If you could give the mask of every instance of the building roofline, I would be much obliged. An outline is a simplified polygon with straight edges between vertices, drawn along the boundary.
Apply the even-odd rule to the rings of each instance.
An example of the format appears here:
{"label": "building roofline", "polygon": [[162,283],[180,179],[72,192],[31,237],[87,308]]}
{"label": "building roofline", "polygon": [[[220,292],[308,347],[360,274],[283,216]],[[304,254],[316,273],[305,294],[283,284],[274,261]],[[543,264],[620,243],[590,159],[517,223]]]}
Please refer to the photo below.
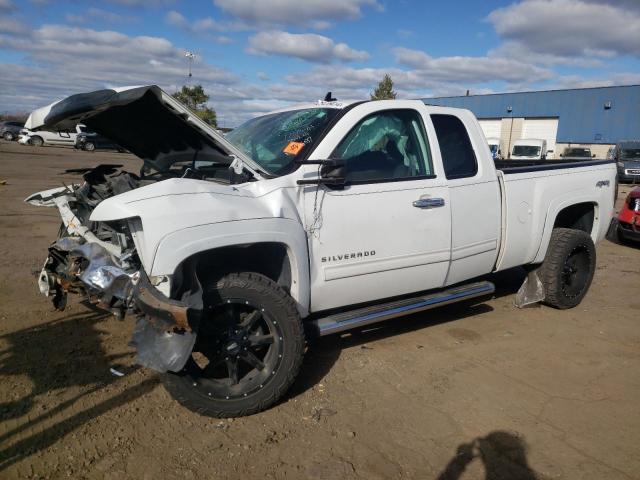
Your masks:
{"label": "building roofline", "polygon": [[523,94],[535,93],[560,92],[582,90],[590,90],[612,88],[617,88],[640,87],[640,84],[632,84],[630,85],[615,85],[591,87],[570,88],[560,89],[540,90],[494,93],[485,94],[465,95],[444,96],[434,97],[424,97],[420,100],[434,100],[450,98],[465,98],[476,97],[499,96]]}

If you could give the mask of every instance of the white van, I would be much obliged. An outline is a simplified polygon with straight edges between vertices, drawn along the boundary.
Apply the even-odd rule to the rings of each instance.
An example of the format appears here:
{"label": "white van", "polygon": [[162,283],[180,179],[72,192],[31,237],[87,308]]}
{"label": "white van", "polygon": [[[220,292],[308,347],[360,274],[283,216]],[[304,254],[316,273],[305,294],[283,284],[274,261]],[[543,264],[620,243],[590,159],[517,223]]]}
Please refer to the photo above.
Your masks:
{"label": "white van", "polygon": [[510,159],[515,160],[542,160],[546,159],[547,151],[547,141],[542,139],[520,139],[513,142]]}
{"label": "white van", "polygon": [[494,160],[498,159],[502,159],[502,155],[500,145],[500,140],[499,138],[489,137],[487,140],[492,157]]}

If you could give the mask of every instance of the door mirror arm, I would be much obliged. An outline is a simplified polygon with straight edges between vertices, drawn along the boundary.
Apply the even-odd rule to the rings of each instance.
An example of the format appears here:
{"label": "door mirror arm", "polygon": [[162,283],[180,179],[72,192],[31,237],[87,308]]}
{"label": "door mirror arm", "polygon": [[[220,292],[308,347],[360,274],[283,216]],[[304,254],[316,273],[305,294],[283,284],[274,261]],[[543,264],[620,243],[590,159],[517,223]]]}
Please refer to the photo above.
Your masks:
{"label": "door mirror arm", "polygon": [[297,163],[301,165],[320,165],[320,176],[315,179],[305,179],[296,181],[298,185],[326,185],[333,186],[338,188],[343,187],[346,183],[344,161],[341,159],[327,159],[323,160],[309,160],[298,162]]}

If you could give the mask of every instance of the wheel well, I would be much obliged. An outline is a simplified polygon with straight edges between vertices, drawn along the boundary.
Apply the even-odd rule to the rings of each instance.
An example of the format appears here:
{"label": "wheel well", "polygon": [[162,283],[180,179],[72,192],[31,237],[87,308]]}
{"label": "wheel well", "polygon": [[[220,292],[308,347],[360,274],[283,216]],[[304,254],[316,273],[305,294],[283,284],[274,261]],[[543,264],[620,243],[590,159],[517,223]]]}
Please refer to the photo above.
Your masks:
{"label": "wheel well", "polygon": [[201,284],[216,280],[229,273],[250,272],[255,272],[266,276],[281,286],[290,294],[292,279],[291,263],[286,245],[274,242],[260,243],[222,247],[197,253],[185,260],[177,267],[172,284],[172,297],[185,287],[182,283],[183,278],[189,277],[184,273],[194,269]]}
{"label": "wheel well", "polygon": [[595,215],[595,206],[593,203],[585,202],[566,207],[558,213],[554,224],[554,228],[569,228],[583,231],[589,234],[592,233]]}

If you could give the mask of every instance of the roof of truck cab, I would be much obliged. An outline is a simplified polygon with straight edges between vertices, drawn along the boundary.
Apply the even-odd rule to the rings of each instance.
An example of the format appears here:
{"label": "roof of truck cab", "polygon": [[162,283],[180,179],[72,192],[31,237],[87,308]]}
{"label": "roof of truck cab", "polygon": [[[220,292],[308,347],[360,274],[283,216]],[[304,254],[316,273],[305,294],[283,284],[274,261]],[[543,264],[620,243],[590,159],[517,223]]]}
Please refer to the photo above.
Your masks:
{"label": "roof of truck cab", "polygon": [[319,100],[315,102],[306,102],[292,105],[279,109],[268,112],[266,115],[290,111],[299,110],[309,109],[314,108],[321,108],[342,109],[347,107],[355,103],[359,102],[358,100],[338,101],[329,101]]}

